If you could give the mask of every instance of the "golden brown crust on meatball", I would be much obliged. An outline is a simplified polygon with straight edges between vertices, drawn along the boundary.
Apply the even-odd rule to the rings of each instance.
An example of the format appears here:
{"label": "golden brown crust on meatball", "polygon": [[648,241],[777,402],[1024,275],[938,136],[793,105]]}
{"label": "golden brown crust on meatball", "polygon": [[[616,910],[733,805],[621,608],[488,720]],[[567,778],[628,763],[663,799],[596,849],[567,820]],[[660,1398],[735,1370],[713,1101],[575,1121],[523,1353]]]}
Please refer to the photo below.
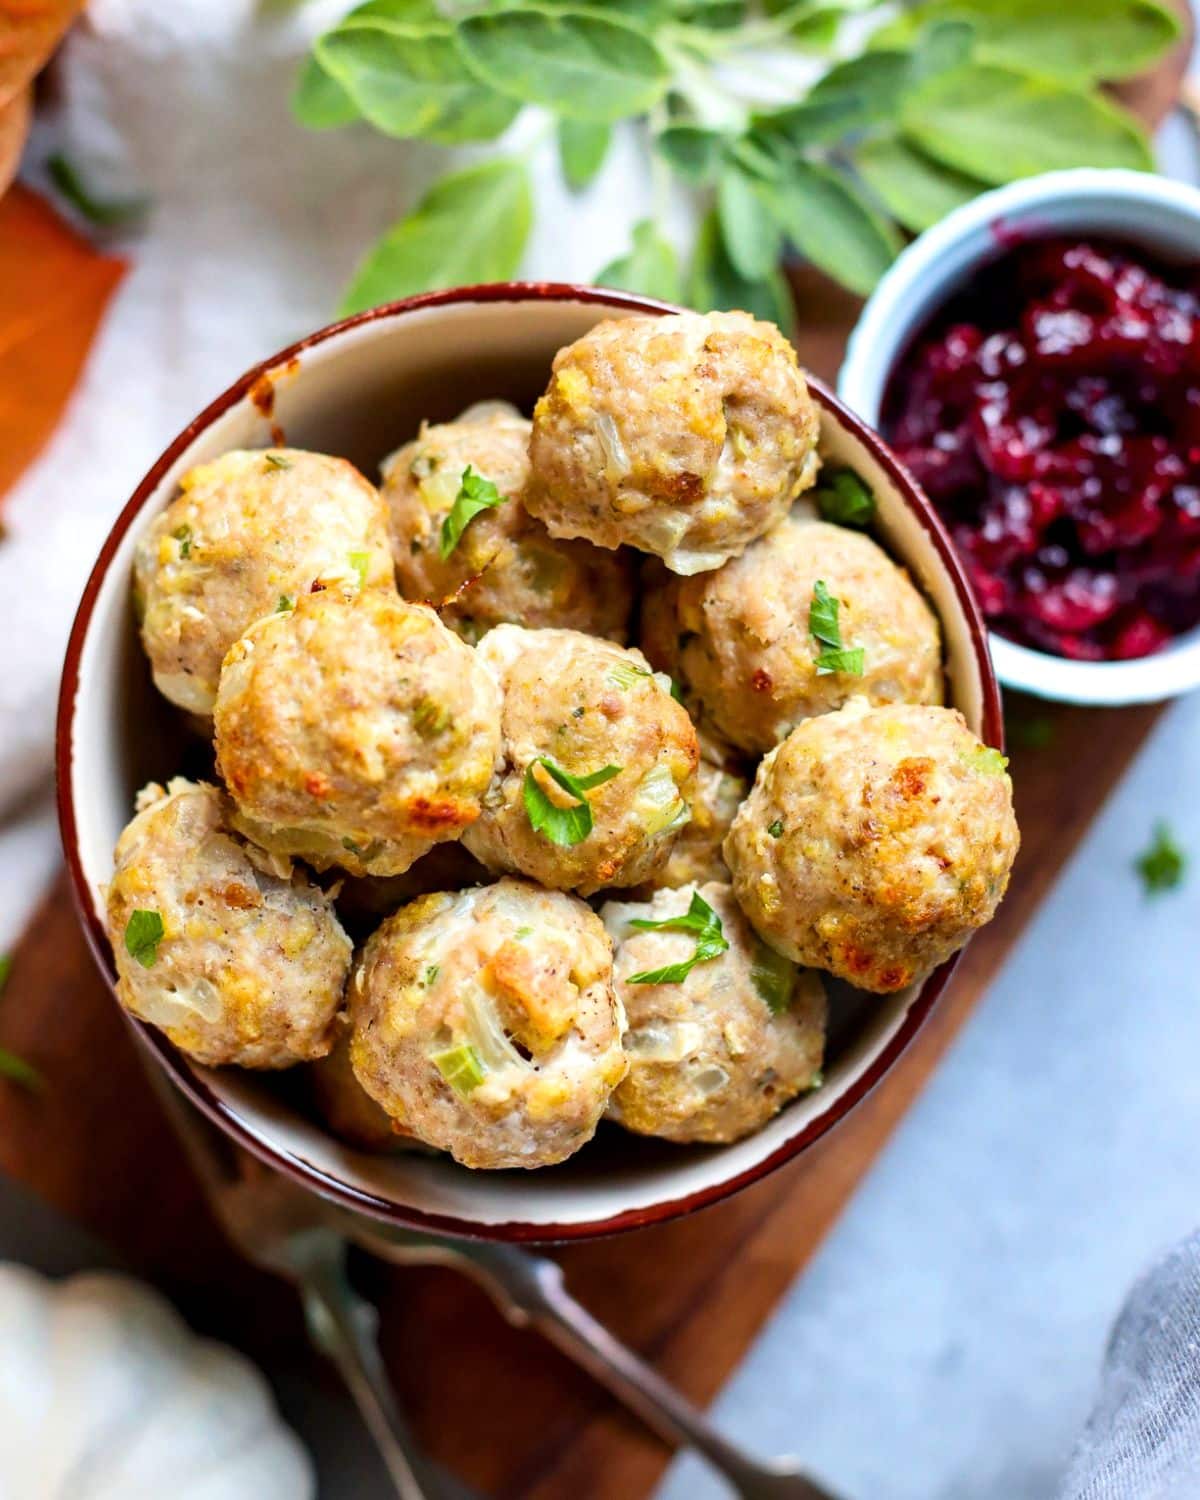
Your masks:
{"label": "golden brown crust on meatball", "polygon": [[543,890],[527,882],[505,879],[490,887],[422,897],[389,918],[368,943],[351,987],[352,1065],[361,1084],[396,1124],[473,1168],[539,1167],[562,1161],[589,1140],[626,1065],[621,1043],[625,1019],[613,992],[611,947],[602,924],[583,902],[567,894]]}
{"label": "golden brown crust on meatball", "polygon": [[399,874],[437,842],[456,838],[477,816],[500,746],[496,685],[465,644],[428,610],[377,590],[348,600],[330,593],[303,596],[292,611],[264,618],[232,648],[223,667],[215,714],[217,764],[237,807],[236,826],[265,848],[305,858],[321,869],[338,864],[356,874]]}
{"label": "golden brown crust on meatball", "polygon": [[180,482],[180,493],[156,519],[138,545],[135,560],[135,592],[141,616],[141,633],[157,687],[176,705],[202,716],[211,715],[223,657],[251,623],[315,588],[354,593],[365,587],[394,588],[384,506],[376,489],[345,459],[280,447],[267,451],[236,450],[189,471]]}
{"label": "golden brown crust on meatball", "polygon": [[699,887],[699,895],[719,917],[728,950],[693,966],[681,982],[633,983],[633,976],[685,962],[695,952],[695,936],[678,930],[642,930],[630,925],[634,919],[659,921],[687,913],[696,885],[657,892],[648,903],[608,903],[601,912],[615,946],[614,979],[629,1022],[624,1045],[631,1067],[609,1103],[609,1116],[632,1131],[682,1142],[727,1143],[760,1130],[792,1097],[819,1084],[825,1037],[826,1001],[820,978],[769,951],[746,922],[727,884],[712,882]]}
{"label": "golden brown crust on meatball", "polygon": [[[864,534],[813,519],[800,507],[742,554],[715,572],[681,580],[656,567],[649,572],[642,621],[642,645],[650,661],[676,679],[695,718],[747,752],[765,752],[803,719],[838,708],[852,696],[863,696],[873,703],[943,701],[940,630],[932,610],[901,568]],[[809,609],[819,580],[839,603],[838,621],[845,646],[863,650],[863,675],[818,671],[817,659],[823,648],[809,632]]]}
{"label": "golden brown crust on meatball", "polygon": [[[520,498],[527,484],[530,423],[514,409],[497,402],[470,409],[454,422],[422,428],[420,436],[400,449],[384,466],[383,496],[387,504],[398,587],[406,598],[436,606],[442,619],[472,644],[494,625],[509,622],[531,627],[559,626],[624,641],[633,601],[633,568],[628,556],[598,549],[586,542],[555,539],[525,510]],[[467,468],[493,483],[505,498],[501,505],[481,511],[469,522],[452,553],[443,561],[440,550],[441,533]]]}
{"label": "golden brown crust on meatball", "polygon": [[[653,876],[665,861],[687,817],[699,753],[696,736],[685,711],[671,698],[668,685],[652,674],[641,653],[571,631],[527,631],[515,626],[499,626],[481,642],[477,655],[501,686],[502,762],[485,796],[482,815],[463,838],[468,848],[489,868],[523,874],[547,886],[589,894],[604,887],[634,885]],[[532,825],[526,799],[527,775],[555,806],[571,807],[576,801],[556,784],[544,760],[573,777],[583,778],[616,766],[618,773],[585,793],[594,826],[582,840],[566,847]]]}
{"label": "golden brown crust on meatball", "polygon": [[[176,1046],[200,1063],[276,1070],[327,1054],[351,961],[351,943],[338,922],[331,899],[286,861],[273,860],[230,831],[230,800],[214,786],[177,779],[167,789],[151,784],[139,797],[139,812],[122,833],[116,849],[114,874],[107,892],[108,929],[118,973],[117,995],[129,1013],[160,1028]],[[138,921],[151,928],[151,941],[138,941]]]}
{"label": "golden brown crust on meatball", "polygon": [[955,709],[910,705],[872,708],[857,699],[840,711],[803,722],[761,764],[753,791],[737,815],[724,847],[738,901],[761,937],[797,962],[828,971],[860,988],[883,994],[902,989],[957,951],[991,917],[1004,893],[1020,839],[1012,808],[1012,786],[999,753],[982,745]]}
{"label": "golden brown crust on meatball", "polygon": [[556,355],[550,386],[535,407],[526,506],[555,536],[581,536],[609,549],[625,544],[659,555],[674,572],[688,574],[719,566],[785,515],[794,498],[815,479],[818,416],[792,347],[776,327],[737,311],[606,320]]}

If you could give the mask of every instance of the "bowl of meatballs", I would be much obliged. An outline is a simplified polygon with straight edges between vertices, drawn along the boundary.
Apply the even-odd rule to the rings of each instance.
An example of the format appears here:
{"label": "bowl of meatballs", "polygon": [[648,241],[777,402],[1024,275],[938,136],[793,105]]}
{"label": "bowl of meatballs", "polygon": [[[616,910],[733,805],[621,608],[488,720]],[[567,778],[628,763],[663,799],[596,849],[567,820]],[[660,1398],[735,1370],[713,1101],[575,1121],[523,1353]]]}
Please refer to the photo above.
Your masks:
{"label": "bowl of meatballs", "polygon": [[115,524],[86,587],[67,653],[59,710],[59,807],[75,893],[94,953],[140,1041],[178,1087],[239,1143],[317,1192],[398,1224],[508,1239],[576,1239],[655,1222],[720,1199],[796,1155],[831,1127],[890,1068],[926,1017],[964,944],[1002,899],[1018,844],[996,687],[978,613],[941,523],[887,448],[802,369],[781,331],[742,312],[696,314],[601,288],[508,283],[433,293],[334,324],[246,374],[188,426],[157,461]]}

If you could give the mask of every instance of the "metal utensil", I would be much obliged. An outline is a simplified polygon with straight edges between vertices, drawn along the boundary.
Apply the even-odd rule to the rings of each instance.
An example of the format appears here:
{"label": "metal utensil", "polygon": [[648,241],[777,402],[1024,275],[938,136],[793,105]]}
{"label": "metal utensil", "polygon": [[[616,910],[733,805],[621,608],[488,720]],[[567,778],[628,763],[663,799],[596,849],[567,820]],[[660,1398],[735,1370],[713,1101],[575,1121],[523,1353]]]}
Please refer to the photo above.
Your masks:
{"label": "metal utensil", "polygon": [[603,1386],[673,1449],[692,1448],[705,1458],[745,1500],[843,1500],[804,1474],[797,1461],[786,1458],[760,1462],[721,1434],[700,1410],[604,1327],[567,1291],[562,1268],[553,1259],[497,1243],[455,1240],[391,1230],[372,1222],[355,1229],[355,1242],[378,1257],[396,1264],[434,1264],[458,1269],[479,1284],[513,1325],[536,1329]]}
{"label": "metal utensil", "polygon": [[396,1402],[378,1349],[376,1309],[354,1289],[346,1275],[347,1239],[325,1202],[299,1189],[246,1154],[238,1151],[167,1084],[154,1080],[226,1236],[249,1261],[293,1282],[300,1294],[310,1335],[318,1348],[336,1364],[375,1443],[400,1500],[451,1500],[449,1491],[419,1448]]}
{"label": "metal utensil", "polygon": [[398,1230],[349,1213],[297,1187],[236,1148],[163,1081],[159,1090],[227,1235],[247,1259],[293,1281],[300,1291],[310,1332],[318,1347],[336,1362],[387,1467],[401,1500],[449,1500],[446,1486],[419,1449],[396,1404],[378,1351],[376,1310],[352,1288],[344,1269],[350,1243],[394,1265],[439,1265],[458,1270],[479,1284],[513,1325],[534,1328],[608,1390],[672,1449],[693,1448],[746,1500],[843,1500],[803,1473],[795,1459],[758,1460],[722,1435],[701,1411],[594,1318],[566,1289],[562,1268],[550,1258],[498,1243],[459,1240]]}

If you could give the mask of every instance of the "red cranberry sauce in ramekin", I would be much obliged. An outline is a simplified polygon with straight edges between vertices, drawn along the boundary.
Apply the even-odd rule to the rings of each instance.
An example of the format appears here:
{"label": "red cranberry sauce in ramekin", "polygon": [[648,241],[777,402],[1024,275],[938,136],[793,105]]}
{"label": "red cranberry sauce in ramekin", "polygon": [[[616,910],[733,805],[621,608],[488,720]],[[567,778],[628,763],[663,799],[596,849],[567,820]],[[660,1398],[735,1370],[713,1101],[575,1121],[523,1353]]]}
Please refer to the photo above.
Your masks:
{"label": "red cranberry sauce in ramekin", "polygon": [[1102,660],[1145,656],[1200,621],[1200,267],[1163,266],[1135,248],[1100,240],[1047,239],[1025,242],[983,268],[916,338],[890,377],[884,400],[882,433],[918,479],[946,522],[970,572],[989,624],[1005,637],[1073,659]]}

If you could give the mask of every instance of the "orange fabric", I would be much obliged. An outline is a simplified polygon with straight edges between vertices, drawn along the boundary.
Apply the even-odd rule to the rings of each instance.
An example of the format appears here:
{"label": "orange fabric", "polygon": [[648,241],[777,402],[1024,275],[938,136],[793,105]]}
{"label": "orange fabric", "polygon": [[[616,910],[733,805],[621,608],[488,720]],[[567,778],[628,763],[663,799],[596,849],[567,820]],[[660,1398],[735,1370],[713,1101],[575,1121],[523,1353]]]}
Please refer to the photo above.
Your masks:
{"label": "orange fabric", "polygon": [[82,6],[83,0],[0,0],[0,103],[4,103],[25,87],[48,59],[60,38]]}
{"label": "orange fabric", "polygon": [[40,196],[18,183],[0,201],[0,498],[4,495],[49,439],[71,395],[105,308],[125,269],[124,261],[100,254],[66,224]]}

